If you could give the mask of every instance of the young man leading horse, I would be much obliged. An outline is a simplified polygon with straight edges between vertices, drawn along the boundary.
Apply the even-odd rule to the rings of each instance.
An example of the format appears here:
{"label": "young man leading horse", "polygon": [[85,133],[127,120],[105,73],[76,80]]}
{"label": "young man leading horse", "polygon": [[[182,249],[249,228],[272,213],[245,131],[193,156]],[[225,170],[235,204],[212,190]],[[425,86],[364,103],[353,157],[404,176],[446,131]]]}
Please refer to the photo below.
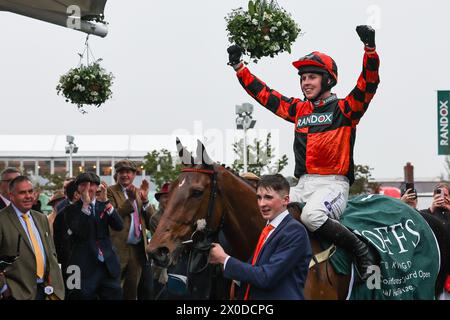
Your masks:
{"label": "young man leading horse", "polygon": [[295,175],[299,180],[298,185],[290,190],[291,201],[306,203],[301,216],[301,220],[309,230],[316,233],[321,237],[336,244],[355,256],[357,272],[362,280],[368,279],[367,267],[374,264],[374,259],[371,255],[366,244],[352,232],[338,222],[347,204],[349,187],[354,182],[354,172],[353,151],[356,134],[356,127],[366,110],[376,91],[379,81],[378,71],[379,59],[375,49],[375,31],[369,26],[358,26],[356,30],[365,47],[362,72],[355,87],[347,97],[339,99],[330,91],[337,83],[338,77],[337,66],[333,59],[327,55],[316,51],[292,63],[300,75],[300,85],[306,100],[289,98],[270,88],[251,73],[241,60],[242,49],[237,46],[228,47],[229,63],[236,71],[238,79],[246,91],[262,105],[280,117],[295,124],[295,133],[294,150],[296,163]]}
{"label": "young man leading horse", "polygon": [[293,218],[286,209],[289,202],[289,184],[283,176],[278,174],[263,176],[257,185],[257,200],[261,215],[268,222],[262,231],[256,248],[249,263],[243,262],[226,254],[219,244],[214,243],[210,253],[210,264],[223,264],[225,278],[238,280],[244,282],[244,300],[250,299],[255,300],[272,299],[295,300],[304,299],[303,293],[308,272],[309,263],[311,259],[311,247],[306,230],[303,225]]}

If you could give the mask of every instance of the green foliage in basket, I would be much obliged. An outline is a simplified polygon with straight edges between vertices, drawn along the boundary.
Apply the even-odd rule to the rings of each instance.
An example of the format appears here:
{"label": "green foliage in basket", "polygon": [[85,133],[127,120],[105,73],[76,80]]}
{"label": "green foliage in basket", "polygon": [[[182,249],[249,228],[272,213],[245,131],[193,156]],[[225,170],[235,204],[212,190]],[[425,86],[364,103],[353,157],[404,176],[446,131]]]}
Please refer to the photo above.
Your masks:
{"label": "green foliage in basket", "polygon": [[248,10],[244,12],[243,8],[234,9],[225,19],[227,23],[228,38],[231,43],[236,44],[243,48],[248,55],[256,62],[263,57],[273,57],[279,53],[286,51],[290,53],[292,44],[296,39],[300,32],[300,28],[287,11],[277,5],[275,1],[256,0],[254,1],[249,1]]}
{"label": "green foliage in basket", "polygon": [[106,72],[100,65],[98,60],[88,66],[84,65],[70,69],[66,74],[62,75],[56,88],[58,95],[60,94],[64,96],[67,102],[71,102],[81,108],[85,105],[94,105],[98,107],[109,99],[112,95],[111,87],[113,82],[114,76],[110,73]]}

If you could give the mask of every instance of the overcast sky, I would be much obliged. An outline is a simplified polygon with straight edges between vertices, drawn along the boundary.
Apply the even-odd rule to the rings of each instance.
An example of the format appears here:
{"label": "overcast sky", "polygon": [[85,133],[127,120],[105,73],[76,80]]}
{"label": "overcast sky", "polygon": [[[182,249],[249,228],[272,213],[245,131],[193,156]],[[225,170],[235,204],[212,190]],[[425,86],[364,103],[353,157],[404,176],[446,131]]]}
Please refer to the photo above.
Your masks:
{"label": "overcast sky", "polygon": [[[113,98],[99,109],[93,109],[83,115],[56,93],[55,88],[60,75],[78,64],[78,53],[83,50],[85,34],[6,12],[0,12],[0,25],[2,44],[0,64],[0,102],[3,111],[0,135],[15,134],[100,134],[104,135],[141,134],[170,135],[174,133],[191,133],[206,137],[215,148],[214,160],[227,161],[225,146],[231,145],[235,121],[235,105],[253,101],[242,89],[230,67],[226,65],[228,44],[224,18],[232,9],[248,4],[245,0],[212,1],[208,0],[136,0],[132,1],[107,1],[105,13],[110,28],[107,38],[91,36],[90,43],[95,56],[103,59],[103,65],[115,75]],[[250,64],[250,69],[270,86],[288,96],[302,97],[297,73],[291,65],[292,61],[315,50],[325,52],[334,58],[339,68],[339,84],[333,89],[339,97],[345,97],[354,86],[362,66],[363,47],[355,31],[356,25],[369,23],[377,27],[376,42],[381,61],[379,90],[358,127],[354,155],[355,163],[370,165],[376,178],[403,176],[403,166],[408,161],[414,164],[416,177],[435,177],[445,173],[442,156],[437,155],[437,90],[450,89],[450,60],[448,56],[450,49],[448,17],[450,2],[445,0],[421,1],[367,1],[363,0],[327,1],[306,1],[278,0],[279,4],[291,13],[302,29],[302,34],[293,45],[292,54],[285,53],[272,58],[264,58],[257,64]],[[294,164],[292,146],[294,129],[292,125],[255,104],[258,135],[273,129],[279,152],[289,155],[290,165],[283,173],[292,175]],[[166,147],[174,150],[175,142]]]}

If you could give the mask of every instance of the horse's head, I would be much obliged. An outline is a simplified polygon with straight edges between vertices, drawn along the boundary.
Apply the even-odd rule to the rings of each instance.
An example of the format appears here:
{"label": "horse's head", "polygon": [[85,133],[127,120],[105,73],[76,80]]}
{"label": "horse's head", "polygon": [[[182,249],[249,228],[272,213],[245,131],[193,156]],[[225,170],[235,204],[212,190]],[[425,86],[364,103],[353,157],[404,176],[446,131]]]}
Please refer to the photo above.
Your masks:
{"label": "horse's head", "polygon": [[189,152],[182,145],[177,138],[177,147],[184,166],[178,179],[172,183],[168,204],[147,249],[150,255],[159,266],[167,266],[171,260],[172,254],[183,248],[183,243],[199,241],[203,237],[216,233],[224,219],[224,208],[223,199],[219,193],[218,182],[225,169],[221,166],[213,163],[207,154],[202,143],[198,141],[197,156],[195,160]]}

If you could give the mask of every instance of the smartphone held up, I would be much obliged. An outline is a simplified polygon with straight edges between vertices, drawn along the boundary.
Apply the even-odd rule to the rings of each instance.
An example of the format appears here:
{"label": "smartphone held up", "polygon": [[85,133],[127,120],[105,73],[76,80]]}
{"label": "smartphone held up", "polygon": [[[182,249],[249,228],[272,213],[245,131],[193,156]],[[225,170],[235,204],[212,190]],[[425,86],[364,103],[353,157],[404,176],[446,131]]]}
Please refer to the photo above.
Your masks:
{"label": "smartphone held up", "polygon": [[416,190],[414,186],[414,183],[406,183],[405,188],[405,189],[408,194],[412,194],[414,195],[414,199],[417,199],[417,194]]}

